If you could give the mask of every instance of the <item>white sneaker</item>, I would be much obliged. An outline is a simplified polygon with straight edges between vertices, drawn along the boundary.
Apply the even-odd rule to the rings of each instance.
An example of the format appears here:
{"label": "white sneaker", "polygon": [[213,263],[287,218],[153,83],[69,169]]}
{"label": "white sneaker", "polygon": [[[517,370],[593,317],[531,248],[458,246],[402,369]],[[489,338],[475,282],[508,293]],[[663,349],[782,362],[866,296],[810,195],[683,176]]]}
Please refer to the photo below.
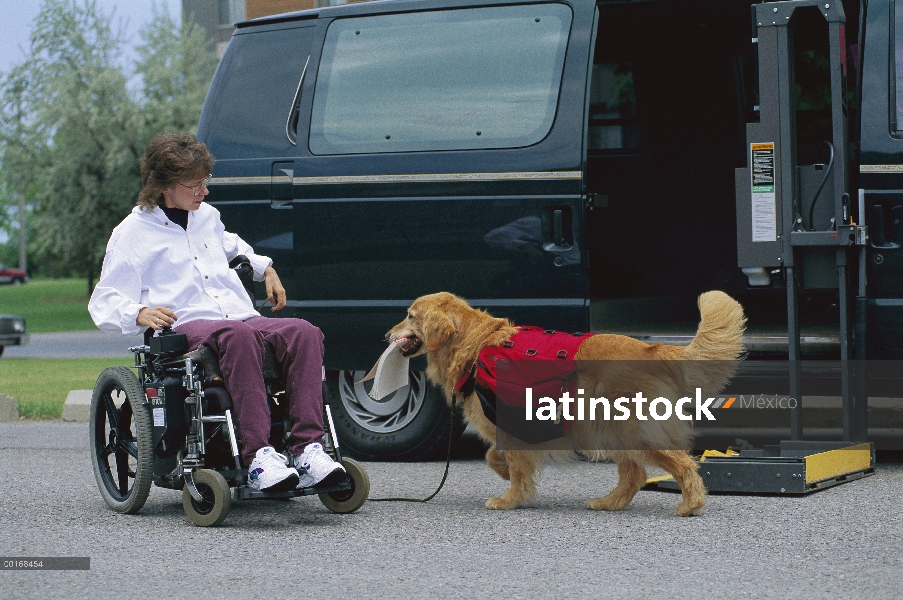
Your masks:
{"label": "white sneaker", "polygon": [[341,482],[345,475],[345,469],[341,464],[334,461],[329,455],[325,453],[320,443],[311,443],[306,446],[302,454],[294,457],[294,464],[300,476],[298,488],[310,487],[315,485],[326,486],[335,485]]}
{"label": "white sneaker", "polygon": [[286,457],[278,453],[271,447],[265,447],[258,450],[249,468],[248,475],[248,484],[252,489],[262,491],[287,491],[296,487],[299,479],[298,471],[286,465]]}

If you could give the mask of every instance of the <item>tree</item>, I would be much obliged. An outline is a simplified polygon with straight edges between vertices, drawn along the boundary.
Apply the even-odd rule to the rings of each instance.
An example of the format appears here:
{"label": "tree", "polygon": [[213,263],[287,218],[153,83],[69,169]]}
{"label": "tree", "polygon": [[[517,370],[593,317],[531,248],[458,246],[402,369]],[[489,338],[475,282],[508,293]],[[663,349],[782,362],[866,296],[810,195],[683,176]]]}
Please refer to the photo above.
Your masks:
{"label": "tree", "polygon": [[[11,238],[15,238],[15,242],[11,240],[3,252],[3,262],[16,263],[7,256],[17,255],[19,267],[23,270],[27,269],[26,250],[26,220],[30,206],[26,196],[27,188],[27,178],[23,176],[24,171],[33,159],[30,148],[24,143],[29,126],[25,119],[26,115],[24,93],[28,84],[24,68],[14,69],[6,78],[0,78],[0,89],[7,90],[0,99],[0,114],[10,114],[12,121],[0,120],[0,149],[6,148],[11,151],[5,154],[5,161],[0,161],[5,166],[4,177],[0,177],[0,228]],[[16,253],[9,252],[13,242],[16,246]]]}
{"label": "tree", "polygon": [[138,190],[136,161],[140,143],[133,134],[137,107],[127,91],[127,78],[117,66],[119,42],[111,31],[109,17],[99,14],[93,1],[86,3],[83,9],[63,0],[46,0],[32,32],[30,103],[38,125],[45,138],[33,177],[36,184],[35,245],[39,255],[64,261],[88,276],[90,284],[104,251],[103,243],[112,228],[122,217]]}
{"label": "tree", "polygon": [[157,132],[189,131],[195,132],[207,90],[217,65],[217,56],[210,50],[204,31],[189,19],[179,27],[172,20],[168,13],[160,13],[155,6],[152,24],[142,32],[146,42],[137,48],[139,59],[135,69],[143,81],[141,110],[142,138],[148,141]]}
{"label": "tree", "polygon": [[119,64],[121,42],[111,29],[112,16],[99,12],[94,0],[45,0],[34,24],[28,58],[4,79],[0,120],[0,178],[9,190],[25,189],[32,208],[33,238],[29,246],[41,263],[49,267],[65,267],[87,276],[89,294],[112,229],[130,212],[140,187],[138,160],[151,137],[159,131],[194,130],[217,59],[207,48],[202,31],[188,24],[179,29],[169,16],[155,11],[154,23],[142,32],[147,41],[140,49],[136,72],[141,78],[141,88],[130,93],[127,76]]}
{"label": "tree", "polygon": [[16,195],[12,193],[2,181],[0,181],[0,234],[5,234],[5,236],[0,235],[0,238],[5,237],[6,241],[0,242],[0,264],[11,265],[15,265],[18,252],[18,228],[16,223],[15,212],[18,202]]}

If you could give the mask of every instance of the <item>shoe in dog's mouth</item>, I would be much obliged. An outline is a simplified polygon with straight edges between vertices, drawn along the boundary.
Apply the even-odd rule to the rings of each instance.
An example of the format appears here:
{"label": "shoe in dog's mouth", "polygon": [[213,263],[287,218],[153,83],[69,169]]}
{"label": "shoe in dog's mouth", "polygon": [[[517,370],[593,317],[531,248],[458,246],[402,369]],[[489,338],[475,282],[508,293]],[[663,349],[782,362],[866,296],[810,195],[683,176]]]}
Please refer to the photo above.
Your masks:
{"label": "shoe in dog's mouth", "polygon": [[422,339],[412,335],[410,336],[400,338],[394,341],[398,346],[402,356],[409,357],[417,353],[422,348]]}

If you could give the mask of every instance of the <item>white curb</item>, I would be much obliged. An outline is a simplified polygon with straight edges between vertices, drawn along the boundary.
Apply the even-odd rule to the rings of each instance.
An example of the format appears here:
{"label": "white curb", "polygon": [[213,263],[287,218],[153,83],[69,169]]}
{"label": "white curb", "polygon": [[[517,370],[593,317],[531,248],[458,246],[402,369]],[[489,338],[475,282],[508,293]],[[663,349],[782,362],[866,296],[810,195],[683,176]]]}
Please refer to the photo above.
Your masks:
{"label": "white curb", "polygon": [[15,399],[7,395],[0,393],[0,422],[18,421],[19,419],[18,405]]}
{"label": "white curb", "polygon": [[62,421],[89,422],[89,417],[91,400],[93,392],[92,390],[71,390],[68,394],[63,407],[62,416]]}

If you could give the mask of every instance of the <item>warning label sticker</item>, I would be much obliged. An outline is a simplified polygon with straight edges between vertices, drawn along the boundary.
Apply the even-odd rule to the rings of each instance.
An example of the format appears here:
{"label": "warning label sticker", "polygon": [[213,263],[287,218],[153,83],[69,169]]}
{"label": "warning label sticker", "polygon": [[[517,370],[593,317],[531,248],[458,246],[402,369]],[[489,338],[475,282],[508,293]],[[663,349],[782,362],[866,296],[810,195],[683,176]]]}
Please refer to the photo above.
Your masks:
{"label": "warning label sticker", "polygon": [[752,242],[772,242],[777,240],[777,224],[775,186],[774,143],[752,143],[751,148],[751,176]]}
{"label": "warning label sticker", "polygon": [[166,425],[165,421],[165,417],[164,408],[153,408],[153,427],[162,427]]}

